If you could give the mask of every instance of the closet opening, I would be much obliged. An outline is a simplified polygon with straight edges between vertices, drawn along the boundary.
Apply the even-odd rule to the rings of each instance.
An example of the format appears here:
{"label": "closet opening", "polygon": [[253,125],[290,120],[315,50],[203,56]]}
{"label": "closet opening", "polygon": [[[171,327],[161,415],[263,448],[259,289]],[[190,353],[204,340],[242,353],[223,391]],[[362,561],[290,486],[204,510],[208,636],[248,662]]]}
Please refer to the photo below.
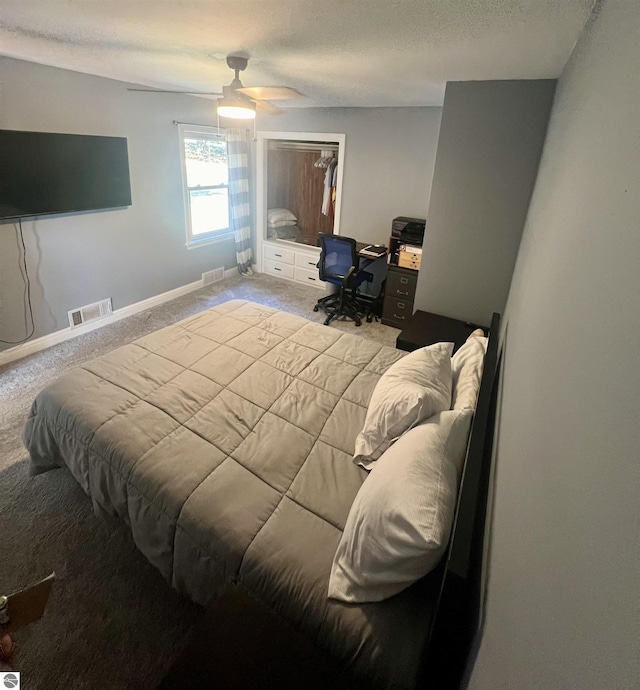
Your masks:
{"label": "closet opening", "polygon": [[338,145],[331,142],[283,141],[269,141],[267,153],[267,239],[281,239],[317,247],[319,233],[333,234],[337,196],[338,162]]}
{"label": "closet opening", "polygon": [[258,134],[258,187],[257,222],[259,241],[289,243],[299,246],[318,247],[318,233],[339,234],[341,191],[345,134],[286,132],[263,132]]}

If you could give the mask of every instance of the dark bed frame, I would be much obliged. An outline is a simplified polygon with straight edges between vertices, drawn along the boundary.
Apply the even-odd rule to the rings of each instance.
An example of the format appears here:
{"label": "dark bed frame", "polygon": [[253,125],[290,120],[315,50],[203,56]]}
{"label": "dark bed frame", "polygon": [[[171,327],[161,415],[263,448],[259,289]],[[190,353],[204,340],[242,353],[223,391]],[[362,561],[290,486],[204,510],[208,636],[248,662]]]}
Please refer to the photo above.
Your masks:
{"label": "dark bed frame", "polygon": [[[458,503],[449,548],[439,567],[428,576],[434,581],[437,602],[415,690],[444,690],[466,688],[481,638],[484,609],[488,522],[499,365],[498,346],[500,315],[493,314],[480,389],[462,476]],[[304,689],[309,690],[366,690],[366,686],[353,678],[337,661],[315,646],[311,640],[271,612],[265,605],[248,596],[238,585],[228,585],[206,612],[194,631],[192,642],[171,669],[159,687],[168,690],[179,688],[224,688],[228,690]]]}
{"label": "dark bed frame", "polygon": [[423,658],[418,688],[424,687],[448,689],[466,688],[469,680],[482,635],[486,585],[487,547],[490,525],[490,489],[493,473],[493,441],[495,428],[500,359],[498,346],[500,315],[493,313],[481,384],[462,476],[458,503],[447,556],[442,566],[443,572],[436,612]]}

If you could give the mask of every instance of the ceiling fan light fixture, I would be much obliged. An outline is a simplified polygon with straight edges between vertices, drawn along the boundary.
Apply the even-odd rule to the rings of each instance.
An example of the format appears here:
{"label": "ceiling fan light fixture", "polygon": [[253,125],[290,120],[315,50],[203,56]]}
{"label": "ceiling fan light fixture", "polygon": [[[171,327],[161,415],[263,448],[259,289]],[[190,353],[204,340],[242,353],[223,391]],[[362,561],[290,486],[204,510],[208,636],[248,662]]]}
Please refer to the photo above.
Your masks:
{"label": "ceiling fan light fixture", "polygon": [[255,119],[256,115],[256,104],[245,99],[224,97],[217,100],[217,114],[221,117],[236,119]]}

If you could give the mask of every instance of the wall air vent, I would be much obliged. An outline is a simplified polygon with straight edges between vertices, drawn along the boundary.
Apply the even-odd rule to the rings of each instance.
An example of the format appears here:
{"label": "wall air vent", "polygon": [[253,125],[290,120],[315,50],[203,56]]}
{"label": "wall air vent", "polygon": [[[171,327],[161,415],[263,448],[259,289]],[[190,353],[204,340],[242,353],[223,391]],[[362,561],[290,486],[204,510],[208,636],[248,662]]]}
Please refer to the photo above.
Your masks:
{"label": "wall air vent", "polygon": [[104,318],[112,314],[112,308],[111,297],[104,300],[69,311],[68,315],[70,327],[73,328]]}
{"label": "wall air vent", "polygon": [[204,273],[202,275],[202,282],[204,286],[220,281],[224,279],[224,267],[220,267]]}

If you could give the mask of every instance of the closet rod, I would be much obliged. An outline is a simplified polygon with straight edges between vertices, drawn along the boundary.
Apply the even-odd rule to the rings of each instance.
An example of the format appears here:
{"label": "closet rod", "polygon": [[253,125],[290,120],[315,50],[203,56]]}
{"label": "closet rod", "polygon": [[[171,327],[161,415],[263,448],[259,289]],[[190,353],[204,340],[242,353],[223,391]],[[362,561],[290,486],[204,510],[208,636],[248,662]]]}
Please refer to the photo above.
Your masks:
{"label": "closet rod", "polygon": [[304,142],[288,141],[282,140],[269,143],[269,149],[274,150],[284,150],[289,149],[313,152],[317,151],[326,150],[338,151],[339,147],[339,144],[334,142]]}

